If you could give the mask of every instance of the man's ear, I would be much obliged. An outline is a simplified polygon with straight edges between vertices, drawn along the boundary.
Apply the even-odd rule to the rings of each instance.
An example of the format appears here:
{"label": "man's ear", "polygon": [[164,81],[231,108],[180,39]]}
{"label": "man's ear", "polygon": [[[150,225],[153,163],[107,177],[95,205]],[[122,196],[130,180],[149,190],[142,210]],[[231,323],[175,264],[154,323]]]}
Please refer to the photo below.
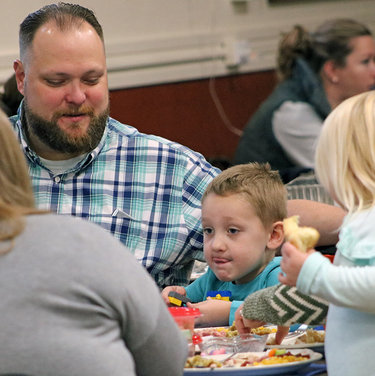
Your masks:
{"label": "man's ear", "polygon": [[25,72],[23,64],[19,59],[16,59],[13,64],[13,68],[14,68],[17,85],[17,87],[19,91],[23,96],[24,94],[24,88]]}
{"label": "man's ear", "polygon": [[332,83],[335,84],[337,84],[339,80],[339,76],[337,74],[337,69],[336,65],[333,60],[329,60],[325,62],[322,68],[323,73],[327,80]]}
{"label": "man's ear", "polygon": [[270,235],[270,237],[267,243],[267,248],[272,249],[276,249],[281,245],[284,240],[284,232],[283,223],[282,221],[278,221],[274,223],[273,222],[272,229]]}

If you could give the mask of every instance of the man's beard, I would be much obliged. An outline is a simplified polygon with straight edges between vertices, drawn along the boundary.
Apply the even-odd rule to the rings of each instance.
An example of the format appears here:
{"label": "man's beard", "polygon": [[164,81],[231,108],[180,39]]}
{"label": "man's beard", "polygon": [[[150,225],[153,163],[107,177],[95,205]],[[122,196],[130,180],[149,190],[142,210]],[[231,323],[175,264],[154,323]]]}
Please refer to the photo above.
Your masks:
{"label": "man's beard", "polygon": [[[24,114],[23,123],[26,119],[25,133],[30,140],[30,133],[36,136],[46,145],[55,151],[68,154],[83,154],[92,151],[99,144],[104,132],[109,114],[109,106],[100,114],[96,116],[91,108],[84,107],[72,109],[65,111],[55,112],[50,122],[36,114],[28,107],[26,99],[24,101]],[[60,128],[57,123],[58,119],[64,114],[74,115],[84,113],[90,117],[90,123],[87,132],[80,137],[72,137]]]}

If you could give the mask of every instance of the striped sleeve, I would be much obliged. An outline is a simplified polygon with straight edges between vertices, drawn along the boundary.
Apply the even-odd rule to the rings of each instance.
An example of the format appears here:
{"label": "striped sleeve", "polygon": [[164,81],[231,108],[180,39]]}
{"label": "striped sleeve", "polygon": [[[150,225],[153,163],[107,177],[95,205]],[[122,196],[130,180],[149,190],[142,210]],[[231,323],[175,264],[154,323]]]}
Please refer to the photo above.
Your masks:
{"label": "striped sleeve", "polygon": [[294,287],[279,284],[265,289],[260,290],[250,295],[245,299],[243,309],[243,316],[248,319],[262,321],[276,325],[281,325],[288,326],[295,323],[304,323],[310,325],[324,324],[328,309],[328,303],[319,297],[306,295],[300,292]]}

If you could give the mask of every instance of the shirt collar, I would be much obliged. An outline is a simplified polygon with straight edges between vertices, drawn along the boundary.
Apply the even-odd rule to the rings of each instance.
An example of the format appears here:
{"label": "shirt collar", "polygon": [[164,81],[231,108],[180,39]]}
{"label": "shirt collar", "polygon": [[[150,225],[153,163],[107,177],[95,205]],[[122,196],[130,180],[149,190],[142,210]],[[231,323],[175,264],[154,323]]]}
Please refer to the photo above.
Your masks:
{"label": "shirt collar", "polygon": [[[34,165],[37,164],[45,168],[40,158],[31,148],[28,143],[28,141],[23,130],[23,126],[22,122],[23,116],[23,99],[17,112],[17,115],[13,116],[13,119],[18,137],[21,143],[21,146],[26,156]],[[107,137],[109,132],[108,129],[109,119],[108,117],[106,126],[101,139],[98,145],[82,160],[71,170],[76,171],[81,169],[87,166],[95,160],[105,145]]]}

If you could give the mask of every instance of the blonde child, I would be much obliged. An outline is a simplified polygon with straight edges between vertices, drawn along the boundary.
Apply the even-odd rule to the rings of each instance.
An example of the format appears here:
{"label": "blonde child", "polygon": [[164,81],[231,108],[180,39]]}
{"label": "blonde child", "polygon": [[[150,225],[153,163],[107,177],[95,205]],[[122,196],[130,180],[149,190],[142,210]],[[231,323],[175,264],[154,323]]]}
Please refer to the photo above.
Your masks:
{"label": "blonde child", "polygon": [[375,236],[374,228],[375,218],[375,92],[368,92],[348,99],[338,106],[325,121],[316,152],[316,167],[317,177],[338,204],[348,212],[340,231],[340,239],[337,245],[337,251],[333,266],[327,259],[317,252],[303,254],[289,243],[285,244],[282,251],[283,258],[281,264],[284,274],[279,277],[281,283],[297,286],[298,290],[305,294],[312,294],[330,301],[327,320],[325,351],[329,376],[373,375],[375,367],[375,358],[368,355],[375,344]]}
{"label": "blonde child", "polygon": [[[200,320],[200,325],[227,325],[233,323],[235,311],[248,294],[263,288],[277,284],[280,270],[280,257],[274,256],[283,241],[284,235],[282,221],[286,215],[286,191],[277,171],[272,171],[269,164],[252,163],[235,166],[225,170],[209,184],[202,198],[202,224],[204,236],[204,251],[205,257],[210,269],[202,276],[185,288],[181,286],[170,286],[165,288],[162,293],[164,300],[168,303],[168,293],[174,291],[187,296],[203,314]],[[230,301],[207,299],[207,294],[211,291],[224,291],[231,291],[231,297]]]}

